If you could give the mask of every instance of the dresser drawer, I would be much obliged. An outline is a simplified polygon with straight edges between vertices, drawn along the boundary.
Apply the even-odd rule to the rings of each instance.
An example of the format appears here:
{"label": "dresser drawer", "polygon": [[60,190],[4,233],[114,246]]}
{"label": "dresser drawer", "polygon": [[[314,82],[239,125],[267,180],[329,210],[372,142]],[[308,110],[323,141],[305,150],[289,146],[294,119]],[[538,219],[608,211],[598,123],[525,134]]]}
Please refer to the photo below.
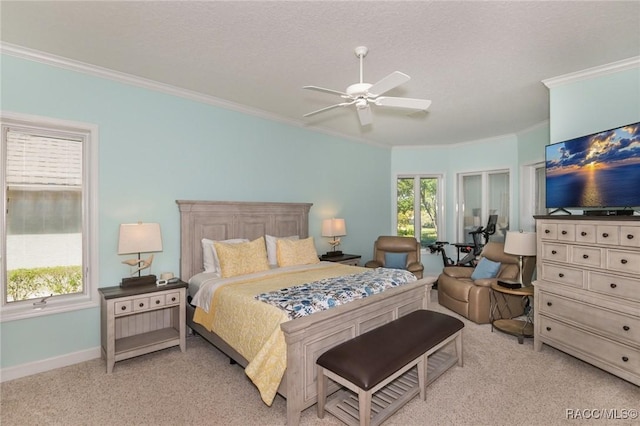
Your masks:
{"label": "dresser drawer", "polygon": [[597,272],[589,272],[587,279],[587,288],[592,291],[614,297],[640,302],[640,279],[621,277],[615,275]]}
{"label": "dresser drawer", "polygon": [[578,302],[561,296],[544,292],[540,292],[540,313],[566,319],[593,329],[597,332],[611,338],[621,338],[640,346],[640,317],[634,317],[592,305]]}
{"label": "dresser drawer", "polygon": [[150,297],[150,308],[152,308],[161,307],[165,305],[165,295],[163,294],[157,294],[159,295],[154,295]]}
{"label": "dresser drawer", "polygon": [[559,266],[543,263],[541,267],[542,271],[542,279],[570,286],[572,287],[583,288],[583,276],[584,274],[582,270],[574,269],[564,266]]}
{"label": "dresser drawer", "polygon": [[581,246],[573,246],[571,252],[571,263],[575,265],[582,265],[594,267],[598,268],[604,266],[603,261],[603,250],[598,248]]}
{"label": "dresser drawer", "polygon": [[583,353],[586,353],[609,364],[630,372],[636,374],[640,373],[640,350],[634,348],[629,346],[611,341],[545,316],[540,316],[540,330],[541,336],[570,346]]}
{"label": "dresser drawer", "polygon": [[596,243],[601,244],[618,245],[620,240],[619,239],[619,227],[614,225],[599,225],[597,227],[597,231]]}
{"label": "dresser drawer", "polygon": [[596,243],[596,225],[580,224],[576,224],[576,230],[575,241],[582,243]]}
{"label": "dresser drawer", "polygon": [[640,275],[640,252],[632,252],[623,250],[609,249],[607,252],[607,269]]}
{"label": "dresser drawer", "polygon": [[568,246],[563,244],[549,243],[544,242],[542,245],[542,256],[544,260],[549,260],[561,262],[568,262],[569,259],[568,254]]}
{"label": "dresser drawer", "polygon": [[620,226],[620,245],[630,247],[640,247],[640,226]]}
{"label": "dresser drawer", "polygon": [[558,225],[557,236],[557,240],[559,241],[574,242],[576,237],[575,232],[575,225],[571,224],[562,223]]}
{"label": "dresser drawer", "polygon": [[545,240],[557,240],[557,224],[546,223],[542,223],[539,228],[537,232],[540,237]]}

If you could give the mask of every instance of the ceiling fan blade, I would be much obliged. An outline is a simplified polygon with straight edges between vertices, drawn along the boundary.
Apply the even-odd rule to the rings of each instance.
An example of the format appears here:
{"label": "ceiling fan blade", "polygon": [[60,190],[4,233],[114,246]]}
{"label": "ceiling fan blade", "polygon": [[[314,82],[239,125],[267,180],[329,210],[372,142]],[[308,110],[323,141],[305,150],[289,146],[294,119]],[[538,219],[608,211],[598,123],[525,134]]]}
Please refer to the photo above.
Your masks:
{"label": "ceiling fan blade", "polygon": [[378,106],[389,107],[407,108],[406,109],[424,110],[428,109],[432,102],[431,100],[417,99],[412,98],[390,97],[379,97],[372,101]]}
{"label": "ceiling fan blade", "polygon": [[313,115],[326,111],[339,107],[347,106],[352,104],[356,102],[354,101],[350,102],[345,102],[333,105],[319,109],[303,115],[303,117],[307,117]]}
{"label": "ceiling fan blade", "polygon": [[303,89],[305,89],[317,91],[325,93],[334,94],[345,97],[349,97],[346,93],[338,91],[331,89],[324,88],[316,86],[304,86]]}
{"label": "ceiling fan blade", "polygon": [[361,126],[365,126],[371,124],[372,122],[372,115],[370,106],[368,104],[364,107],[359,107],[358,106],[357,111]]}
{"label": "ceiling fan blade", "polygon": [[398,71],[394,71],[394,72],[385,77],[374,84],[368,89],[368,93],[373,97],[376,97],[410,80],[409,76],[403,73]]}

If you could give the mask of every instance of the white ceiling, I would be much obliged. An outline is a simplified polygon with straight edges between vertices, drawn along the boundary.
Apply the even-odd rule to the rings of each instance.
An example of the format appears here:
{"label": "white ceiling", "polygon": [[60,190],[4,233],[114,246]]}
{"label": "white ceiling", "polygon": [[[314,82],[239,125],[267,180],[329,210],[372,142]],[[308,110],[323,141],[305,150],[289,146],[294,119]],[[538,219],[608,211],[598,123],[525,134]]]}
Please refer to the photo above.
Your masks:
{"label": "white ceiling", "polygon": [[[461,1],[254,1],[125,1],[23,2],[1,1],[1,42],[33,49],[193,91],[228,102],[233,107],[344,136],[389,146],[406,145],[435,145],[475,140],[519,132],[549,119],[548,90],[540,81],[640,55],[640,1]],[[362,44],[370,49],[364,61],[364,80],[371,84],[397,69],[413,77],[410,81],[385,95],[432,99],[430,111],[407,114],[406,110],[374,109],[373,125],[360,128],[354,107],[336,109],[303,120],[302,114],[342,101],[338,96],[303,90],[303,85],[315,85],[342,91],[359,79],[358,61],[352,50]]]}

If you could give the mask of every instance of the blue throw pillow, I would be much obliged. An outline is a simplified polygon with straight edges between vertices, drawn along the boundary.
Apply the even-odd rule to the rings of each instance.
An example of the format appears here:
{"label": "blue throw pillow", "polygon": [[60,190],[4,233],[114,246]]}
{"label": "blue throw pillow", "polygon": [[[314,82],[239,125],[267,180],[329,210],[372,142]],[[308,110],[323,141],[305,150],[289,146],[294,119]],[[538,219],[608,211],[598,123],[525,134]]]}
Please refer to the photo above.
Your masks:
{"label": "blue throw pillow", "polygon": [[499,271],[501,264],[500,262],[495,262],[485,258],[482,258],[474,270],[471,276],[473,280],[489,278],[495,278]]}
{"label": "blue throw pillow", "polygon": [[407,253],[396,253],[387,252],[385,255],[385,268],[402,269],[406,269]]}

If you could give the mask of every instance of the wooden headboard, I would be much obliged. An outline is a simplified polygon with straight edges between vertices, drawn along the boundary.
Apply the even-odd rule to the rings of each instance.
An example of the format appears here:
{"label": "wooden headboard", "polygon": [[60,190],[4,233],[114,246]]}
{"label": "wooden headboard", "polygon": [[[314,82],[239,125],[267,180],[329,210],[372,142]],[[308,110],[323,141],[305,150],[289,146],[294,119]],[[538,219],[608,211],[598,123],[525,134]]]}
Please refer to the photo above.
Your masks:
{"label": "wooden headboard", "polygon": [[180,241],[181,252],[180,263],[180,278],[186,282],[194,275],[203,271],[202,237],[214,240],[223,240],[237,238],[246,238],[252,240],[265,235],[271,235],[279,237],[298,235],[302,238],[308,238],[308,213],[313,203],[244,202],[176,200],[180,211],[181,234]]}

